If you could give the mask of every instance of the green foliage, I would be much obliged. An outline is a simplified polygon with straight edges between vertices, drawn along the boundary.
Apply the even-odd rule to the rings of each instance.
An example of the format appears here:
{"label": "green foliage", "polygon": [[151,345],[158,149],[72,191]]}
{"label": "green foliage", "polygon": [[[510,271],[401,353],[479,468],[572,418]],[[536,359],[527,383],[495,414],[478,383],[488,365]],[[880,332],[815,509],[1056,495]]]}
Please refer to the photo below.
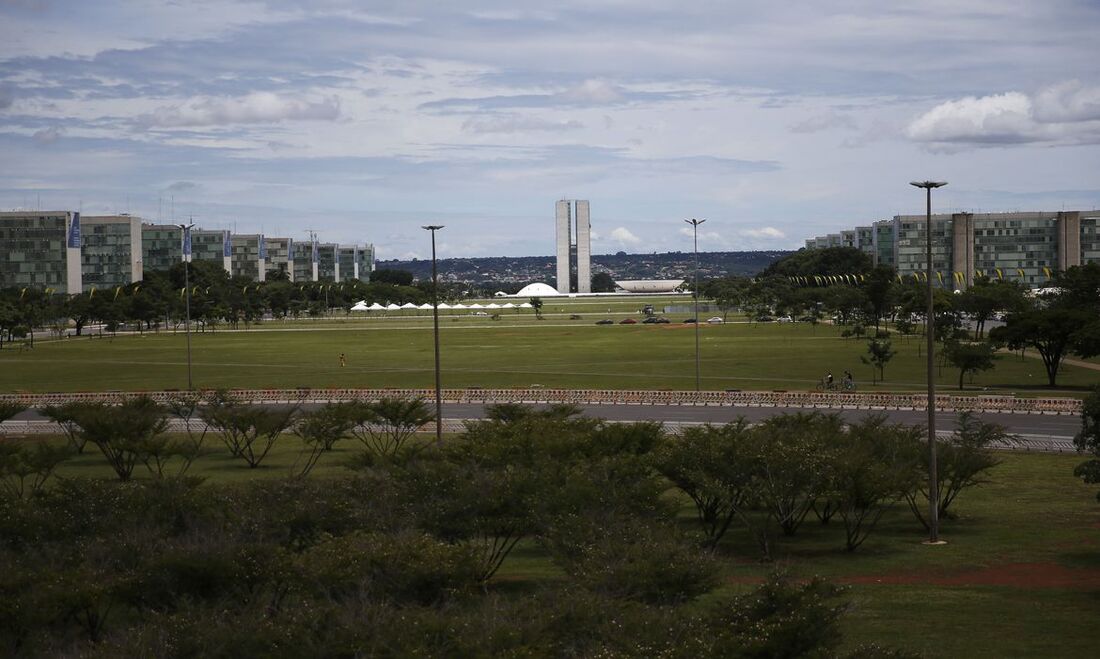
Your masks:
{"label": "green foliage", "polygon": [[591,279],[591,290],[594,294],[604,292],[609,293],[614,291],[616,287],[614,279],[610,274],[604,272],[594,273]]}
{"label": "green foliage", "polygon": [[38,411],[45,417],[58,424],[71,446],[77,454],[82,454],[86,444],[84,437],[79,431],[79,427],[76,421],[77,415],[87,407],[88,403],[77,401],[73,401],[55,405],[45,405]]}
{"label": "green foliage", "polygon": [[801,249],[774,262],[761,272],[762,276],[778,275],[783,276],[845,275],[860,274],[870,272],[874,266],[870,255],[856,248],[848,247],[830,247],[821,249]]}
{"label": "green foliage", "polygon": [[[1073,474],[1087,483],[1095,484],[1100,482],[1100,387],[1096,387],[1082,402],[1081,429],[1074,438],[1074,442],[1079,452],[1091,452],[1093,458],[1076,466]],[[1096,497],[1100,502],[1100,491]]]}
{"label": "green foliage", "polygon": [[345,412],[350,423],[350,433],[358,439],[372,456],[387,459],[394,459],[405,448],[408,441],[421,427],[435,420],[435,412],[422,398],[384,397],[375,402],[355,401],[347,405]]}
{"label": "green foliage", "polygon": [[315,410],[302,413],[295,421],[291,431],[300,438],[304,444],[303,461],[297,473],[298,477],[305,477],[310,473],[324,452],[331,451],[336,442],[345,437],[350,431],[355,423],[349,413],[353,403],[341,404],[329,403]]}
{"label": "green foliage", "polygon": [[370,277],[372,283],[380,283],[398,286],[412,286],[414,276],[412,272],[403,270],[382,268],[372,271]]}
{"label": "green foliage", "polygon": [[0,435],[0,493],[15,498],[31,497],[40,492],[58,466],[70,457],[71,453],[68,447],[59,447],[46,442],[9,439]]}
{"label": "green foliage", "polygon": [[130,478],[137,463],[155,457],[157,466],[161,465],[161,456],[170,451],[163,435],[168,427],[165,409],[146,396],[129,399],[118,405],[103,403],[89,403],[73,411],[72,419],[78,428],[81,439],[98,447],[120,480],[126,481]]}
{"label": "green foliage", "polygon": [[997,358],[995,347],[988,343],[974,343],[956,342],[947,345],[946,355],[951,364],[959,369],[959,390],[963,389],[965,375],[993,369]]}
{"label": "green foliage", "polygon": [[892,342],[887,338],[874,338],[868,341],[867,348],[867,356],[861,356],[862,362],[871,366],[878,371],[878,379],[884,379],[884,370],[887,363],[894,357],[895,353],[892,347]]}
{"label": "green foliage", "polygon": [[27,406],[15,401],[0,400],[0,424],[25,410]]}
{"label": "green foliage", "polygon": [[226,392],[222,391],[210,395],[199,415],[202,420],[219,434],[232,455],[243,459],[251,469],[258,467],[270,451],[281,434],[291,428],[300,406],[270,407],[251,404],[237,399]]}

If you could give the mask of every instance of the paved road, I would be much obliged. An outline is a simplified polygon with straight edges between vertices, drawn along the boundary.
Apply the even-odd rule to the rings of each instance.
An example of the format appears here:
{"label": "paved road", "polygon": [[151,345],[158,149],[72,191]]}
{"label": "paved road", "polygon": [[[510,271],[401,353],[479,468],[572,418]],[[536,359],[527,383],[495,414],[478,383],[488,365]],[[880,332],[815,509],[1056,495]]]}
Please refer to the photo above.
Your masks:
{"label": "paved road", "polygon": [[[800,408],[650,405],[589,405],[581,407],[586,415],[616,421],[660,421],[673,428],[701,423],[726,423],[742,415],[750,422],[757,422],[777,414],[809,411]],[[985,420],[998,423],[1023,440],[1017,447],[1028,450],[1053,451],[1073,451],[1072,438],[1080,429],[1079,417],[1064,415],[985,413],[980,416]],[[892,411],[838,410],[845,419],[858,420],[874,414],[885,414],[892,422],[923,426],[927,415],[922,411]],[[480,404],[444,404],[444,417],[455,429],[459,420],[483,418],[485,406]],[[43,422],[43,418],[32,409],[15,416],[15,424],[8,423],[9,430],[16,432],[27,425],[19,422]],[[955,413],[944,412],[937,415],[937,427],[940,434],[949,434],[956,421]]]}

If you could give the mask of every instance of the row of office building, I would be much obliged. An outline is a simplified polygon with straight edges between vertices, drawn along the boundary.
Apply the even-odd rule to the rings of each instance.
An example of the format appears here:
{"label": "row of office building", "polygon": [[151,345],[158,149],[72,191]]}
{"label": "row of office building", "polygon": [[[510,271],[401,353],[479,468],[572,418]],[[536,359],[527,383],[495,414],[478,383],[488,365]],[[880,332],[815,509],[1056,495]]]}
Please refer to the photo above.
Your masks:
{"label": "row of office building", "polygon": [[[1093,262],[1100,263],[1100,210],[1085,211],[933,214],[932,219],[932,259],[937,281],[958,290],[971,286],[976,277],[984,276],[1021,282],[1033,288],[1045,286],[1053,272]],[[903,277],[927,271],[926,232],[927,219],[925,215],[903,215],[805,241],[806,248],[853,247],[868,253],[876,265],[891,265]]]}
{"label": "row of office building", "polygon": [[286,272],[291,281],[302,282],[369,280],[375,262],[373,245],[346,245],[251,234],[236,234],[223,230],[185,229],[173,224],[152,224],[130,215],[86,216],[70,211],[0,211],[0,287],[48,288],[70,294],[125,285],[142,280],[146,272],[167,269],[183,261],[210,261],[220,263],[229,274],[263,282],[273,272]]}

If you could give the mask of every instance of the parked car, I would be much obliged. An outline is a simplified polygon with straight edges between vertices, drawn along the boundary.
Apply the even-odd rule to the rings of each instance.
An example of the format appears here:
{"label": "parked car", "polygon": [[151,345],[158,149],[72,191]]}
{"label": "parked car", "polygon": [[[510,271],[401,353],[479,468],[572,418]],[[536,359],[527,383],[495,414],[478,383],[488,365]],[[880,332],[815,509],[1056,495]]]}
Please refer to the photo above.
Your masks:
{"label": "parked car", "polygon": [[766,315],[760,315],[753,319],[757,322],[772,322],[775,320],[773,317]]}
{"label": "parked car", "polygon": [[684,324],[693,324],[697,322],[696,318],[688,318],[683,321]]}
{"label": "parked car", "polygon": [[609,325],[614,324],[614,321],[610,319],[603,319],[598,321],[594,324],[601,325]]}
{"label": "parked car", "polygon": [[781,316],[776,319],[776,322],[781,323],[790,323],[794,322],[793,318],[788,315],[786,316]]}
{"label": "parked car", "polygon": [[654,324],[658,322],[658,318],[655,316],[649,316],[642,321],[643,324]]}
{"label": "parked car", "polygon": [[655,322],[659,324],[669,324],[670,320],[667,318],[662,317],[658,317]]}
{"label": "parked car", "polygon": [[637,322],[635,319],[631,318],[626,318],[620,321],[619,320],[619,324],[636,324]]}
{"label": "parked car", "polygon": [[821,320],[814,317],[815,316],[805,315],[807,316],[803,316],[798,319],[799,322],[808,322],[812,323],[816,320]]}
{"label": "parked car", "polygon": [[717,316],[713,316],[715,317],[708,318],[706,322],[709,324],[724,324],[724,318]]}

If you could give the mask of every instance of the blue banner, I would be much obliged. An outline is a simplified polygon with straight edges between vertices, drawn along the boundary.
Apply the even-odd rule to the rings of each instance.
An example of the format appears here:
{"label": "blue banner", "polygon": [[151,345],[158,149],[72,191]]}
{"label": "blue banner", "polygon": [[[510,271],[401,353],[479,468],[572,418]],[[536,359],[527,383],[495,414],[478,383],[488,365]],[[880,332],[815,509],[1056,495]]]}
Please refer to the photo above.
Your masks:
{"label": "blue banner", "polygon": [[267,251],[265,238],[262,234],[259,237],[259,258],[265,260],[267,259]]}
{"label": "blue banner", "polygon": [[294,261],[293,243],[292,239],[288,238],[287,241],[287,261]]}
{"label": "blue banner", "polygon": [[190,229],[183,229],[182,246],[184,258],[192,255],[192,238]]}
{"label": "blue banner", "polygon": [[79,211],[72,214],[72,220],[69,229],[67,244],[69,248],[81,248],[81,238],[80,215]]}
{"label": "blue banner", "polygon": [[223,257],[232,257],[232,251],[231,238],[230,231],[226,230],[223,233]]}

